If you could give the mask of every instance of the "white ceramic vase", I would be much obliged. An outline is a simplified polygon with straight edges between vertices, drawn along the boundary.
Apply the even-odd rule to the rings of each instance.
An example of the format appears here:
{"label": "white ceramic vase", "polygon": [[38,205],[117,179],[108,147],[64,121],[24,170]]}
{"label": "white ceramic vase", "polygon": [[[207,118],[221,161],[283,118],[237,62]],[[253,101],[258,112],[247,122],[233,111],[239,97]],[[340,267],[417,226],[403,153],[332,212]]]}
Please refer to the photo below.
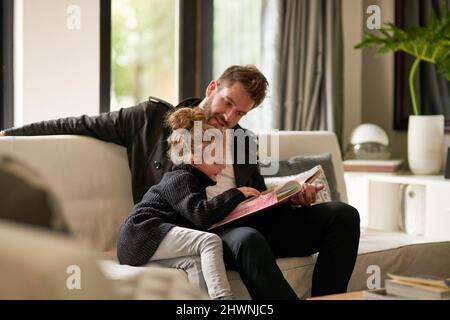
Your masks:
{"label": "white ceramic vase", "polygon": [[424,175],[439,174],[442,167],[442,159],[444,140],[444,115],[417,116],[409,115],[408,134],[408,161],[410,169],[414,174],[422,174]]}

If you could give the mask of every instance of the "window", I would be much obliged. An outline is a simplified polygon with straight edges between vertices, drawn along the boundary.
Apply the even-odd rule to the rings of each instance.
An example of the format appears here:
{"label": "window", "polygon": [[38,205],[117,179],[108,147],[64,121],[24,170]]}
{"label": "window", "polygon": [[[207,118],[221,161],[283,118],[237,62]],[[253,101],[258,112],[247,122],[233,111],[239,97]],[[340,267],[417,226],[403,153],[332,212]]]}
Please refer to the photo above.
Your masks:
{"label": "window", "polygon": [[[235,64],[254,64],[263,72],[271,83],[270,71],[260,62],[271,60],[263,50],[261,19],[263,1],[259,0],[200,1],[192,0],[101,0],[111,4],[111,22],[101,24],[111,26],[111,44],[106,44],[103,52],[110,49],[111,67],[106,69],[111,71],[111,86],[100,90],[106,109],[117,110],[122,107],[129,107],[145,100],[152,96],[163,99],[176,105],[181,99],[194,96],[203,97],[208,83],[219,76],[229,66]],[[269,97],[263,105],[252,111],[239,123],[247,128],[256,129],[273,128],[275,122]],[[102,32],[103,40],[106,33]]]}
{"label": "window", "polygon": [[116,110],[120,108],[135,105],[140,102],[147,100],[149,96],[154,96],[165,100],[171,103],[177,103],[177,95],[175,55],[175,38],[177,33],[175,29],[176,9],[176,0],[111,0],[111,103],[110,110]]}
{"label": "window", "polygon": [[[231,0],[227,1],[219,0],[214,0],[214,7],[213,58],[213,75],[215,79],[229,66],[239,64],[237,65],[253,64],[264,73],[270,84],[271,82],[268,66],[264,65],[266,60],[262,55],[267,53],[262,52],[262,40],[267,39],[262,37],[262,26],[261,22],[262,10],[262,1],[256,0]],[[274,127],[274,115],[272,110],[269,96],[262,105],[248,113],[240,122],[243,127],[255,130],[266,129],[270,129]]]}
{"label": "window", "polygon": [[260,23],[261,1],[249,0],[232,0],[228,1],[218,0],[214,0],[214,38],[213,59],[214,63],[213,68],[214,77],[216,78],[228,67],[233,64],[251,64],[258,65],[260,60]]}

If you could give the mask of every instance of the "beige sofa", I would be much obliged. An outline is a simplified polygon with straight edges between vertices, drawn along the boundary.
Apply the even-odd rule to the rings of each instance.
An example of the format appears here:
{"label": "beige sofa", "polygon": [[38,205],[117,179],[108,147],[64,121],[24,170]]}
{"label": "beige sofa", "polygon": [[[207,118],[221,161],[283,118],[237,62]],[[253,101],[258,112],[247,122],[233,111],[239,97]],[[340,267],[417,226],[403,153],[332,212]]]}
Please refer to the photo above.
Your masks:
{"label": "beige sofa", "polygon": [[[171,275],[177,280],[183,274],[178,270],[148,270],[152,268],[124,266],[118,265],[116,261],[115,246],[119,226],[132,208],[131,182],[125,148],[91,138],[75,136],[41,136],[37,137],[8,137],[0,138],[0,154],[10,154],[26,162],[37,170],[60,202],[62,211],[77,239],[78,244],[95,249],[95,268],[100,269],[106,287],[111,286],[114,297],[130,298],[137,297],[151,298],[176,297],[176,295],[169,295],[152,286],[163,273],[166,283],[175,283],[170,281]],[[373,283],[373,273],[379,271],[380,284],[384,282],[387,272],[407,274],[423,273],[450,277],[450,242],[420,237],[415,237],[400,233],[389,233],[362,229],[358,259],[348,289],[352,291],[366,289],[368,282]],[[340,151],[335,134],[327,132],[278,132],[281,160],[296,155],[309,155],[331,151],[338,189],[344,202],[347,198]],[[278,263],[285,276],[301,299],[309,296],[315,256],[278,259]],[[237,273],[230,270],[228,276],[236,299],[250,299],[249,294]],[[22,247],[7,254],[21,256],[16,262],[17,266],[33,261],[33,252],[21,253],[27,250],[24,242]],[[59,257],[58,245],[64,245],[56,240],[48,249],[58,253],[45,264],[56,263]],[[1,223],[0,227],[5,228],[12,234],[34,232],[34,230],[15,230],[16,226]],[[43,234],[36,234],[28,239],[42,239],[41,249],[53,242]],[[145,294],[136,296],[137,278],[146,284]],[[178,291],[187,293],[184,297],[200,298],[204,297],[200,293],[190,292],[186,287]],[[0,246],[0,264],[9,264],[3,257],[5,246]],[[99,293],[94,292],[93,297],[105,295],[109,290],[105,289]],[[90,252],[84,258],[92,263]]]}

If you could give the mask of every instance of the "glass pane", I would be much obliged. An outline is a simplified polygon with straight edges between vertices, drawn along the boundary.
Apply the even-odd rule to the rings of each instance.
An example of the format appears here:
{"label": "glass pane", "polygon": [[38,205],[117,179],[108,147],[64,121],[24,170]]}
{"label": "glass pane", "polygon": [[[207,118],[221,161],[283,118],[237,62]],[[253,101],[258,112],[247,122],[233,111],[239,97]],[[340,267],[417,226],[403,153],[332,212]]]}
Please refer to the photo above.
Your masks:
{"label": "glass pane", "polygon": [[145,100],[151,95],[165,100],[171,103],[176,103],[177,96],[176,92],[175,77],[175,0],[112,0],[111,33],[111,110],[116,110],[120,108],[134,105]]}
{"label": "glass pane", "polygon": [[228,67],[233,64],[252,64],[256,65],[259,63],[260,35],[260,22],[261,0],[230,0],[226,1],[220,0],[214,0],[214,32],[213,37],[214,41],[213,58],[214,63],[213,70],[215,79]]}
{"label": "glass pane", "polygon": [[[216,0],[214,1],[213,66],[213,75],[215,79],[229,66],[238,64],[239,65],[252,64],[256,66],[264,73],[264,70],[268,70],[267,66],[262,66],[262,53],[261,49],[262,29],[261,24],[262,0]],[[261,129],[271,129],[273,126],[273,118],[272,109],[266,98],[265,103],[248,113],[239,123],[243,127],[256,130]],[[265,74],[270,83],[270,77]]]}

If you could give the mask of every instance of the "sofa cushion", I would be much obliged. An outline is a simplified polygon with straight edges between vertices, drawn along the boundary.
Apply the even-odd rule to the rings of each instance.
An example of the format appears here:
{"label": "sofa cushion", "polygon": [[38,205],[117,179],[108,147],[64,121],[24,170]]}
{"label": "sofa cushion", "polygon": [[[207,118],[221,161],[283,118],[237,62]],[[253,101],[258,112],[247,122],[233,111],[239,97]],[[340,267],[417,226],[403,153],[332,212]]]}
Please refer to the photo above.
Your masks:
{"label": "sofa cushion", "polygon": [[[152,275],[146,271],[153,269],[161,269],[159,268],[142,266],[138,267],[125,265],[121,265],[116,261],[109,259],[102,258],[98,260],[98,264],[104,275],[114,283],[116,290],[123,297],[136,299],[133,295],[133,287],[138,286],[137,281],[143,281]],[[277,263],[287,280],[291,285],[299,297],[306,298],[310,296],[311,278],[317,254],[306,257],[294,257],[277,259]],[[251,299],[247,289],[243,283],[239,274],[233,270],[227,270],[227,275],[233,294],[234,299],[245,300]],[[179,269],[167,268],[166,271],[167,275],[171,274],[181,281],[187,282],[187,276],[185,272]],[[181,274],[182,278],[179,278]]]}
{"label": "sofa cushion", "polygon": [[363,228],[361,232],[360,244],[356,263],[348,288],[349,291],[357,291],[367,289],[368,281],[374,270],[380,270],[380,285],[383,286],[388,273],[407,275],[413,275],[424,274],[442,277],[450,277],[450,242],[444,239],[423,237],[410,235],[402,232],[387,232],[368,229]]}
{"label": "sofa cushion", "polygon": [[191,286],[188,282],[186,273],[178,269],[172,268],[147,267],[143,266],[139,267],[125,265],[121,265],[115,261],[102,259],[98,260],[98,264],[104,275],[111,280],[115,293],[123,299],[151,299],[166,300],[170,299],[185,300],[198,300],[209,299],[208,295]]}

